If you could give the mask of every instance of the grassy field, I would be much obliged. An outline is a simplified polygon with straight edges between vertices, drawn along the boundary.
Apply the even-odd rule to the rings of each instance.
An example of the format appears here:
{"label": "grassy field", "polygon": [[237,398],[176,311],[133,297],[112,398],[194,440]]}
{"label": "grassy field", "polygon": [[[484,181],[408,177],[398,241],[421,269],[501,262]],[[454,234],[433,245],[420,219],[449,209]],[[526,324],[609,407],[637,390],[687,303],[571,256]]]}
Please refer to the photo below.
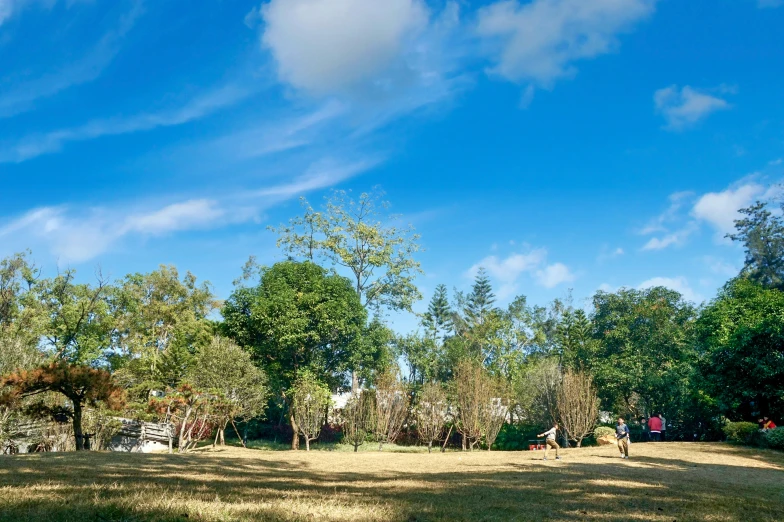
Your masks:
{"label": "grassy field", "polygon": [[688,521],[693,520],[784,520],[784,454],[717,444],[633,444],[630,460],[620,460],[614,447],[574,449],[563,452],[563,460],[542,462],[541,452],[397,453],[318,451],[283,452],[233,448],[204,449],[189,455],[96,453],[46,454],[0,457],[0,521],[104,521],[355,520],[393,521],[622,520]]}

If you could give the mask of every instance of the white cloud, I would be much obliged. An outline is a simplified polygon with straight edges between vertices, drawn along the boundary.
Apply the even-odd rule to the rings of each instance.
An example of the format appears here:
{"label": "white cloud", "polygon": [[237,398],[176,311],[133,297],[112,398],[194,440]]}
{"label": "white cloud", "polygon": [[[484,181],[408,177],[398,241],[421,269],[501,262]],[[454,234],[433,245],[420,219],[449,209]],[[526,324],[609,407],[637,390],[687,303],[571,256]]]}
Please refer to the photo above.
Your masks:
{"label": "white cloud", "polygon": [[693,223],[689,223],[684,228],[660,237],[652,237],[642,248],[643,251],[657,250],[661,250],[671,246],[676,246],[684,244],[687,238],[696,231],[696,227]]}
{"label": "white cloud", "polygon": [[726,277],[734,277],[740,272],[741,268],[723,260],[710,256],[705,256],[703,260],[711,272]]}
{"label": "white cloud", "polygon": [[[525,82],[548,88],[559,78],[573,76],[576,72],[574,62],[612,52],[618,47],[617,35],[632,28],[634,24],[653,13],[656,0],[535,0],[525,3],[514,0],[502,0],[479,10],[476,30],[489,46],[495,63],[490,72],[515,82]],[[530,101],[533,93],[529,93],[523,99]]]}
{"label": "white cloud", "polygon": [[499,285],[497,292],[498,299],[502,301],[513,296],[519,289],[521,277],[527,274],[538,284],[547,288],[552,288],[564,283],[574,281],[576,277],[565,264],[559,262],[547,265],[547,250],[543,248],[531,250],[525,253],[514,253],[505,258],[500,258],[494,255],[486,257],[471,267],[464,275],[473,280],[480,268],[484,268],[487,272]]}
{"label": "white cloud", "polygon": [[546,259],[548,252],[544,249],[537,249],[525,254],[515,253],[504,259],[500,259],[496,256],[489,256],[483,259],[471,267],[468,271],[467,275],[473,279],[480,268],[484,267],[492,277],[503,283],[513,283],[524,273],[531,272],[541,265]]}
{"label": "white cloud", "polygon": [[679,218],[679,212],[684,206],[687,200],[693,196],[693,193],[688,191],[682,191],[671,194],[668,198],[669,200],[669,206],[664,212],[651,221],[638,232],[642,235],[647,235],[658,232],[667,232],[669,224]]}
{"label": "white cloud", "polygon": [[[656,109],[667,121],[666,129],[676,131],[683,130],[698,123],[714,112],[730,108],[729,103],[723,99],[687,86],[680,89],[675,85],[658,90],[654,93],[654,100]],[[721,86],[719,92],[727,92],[731,90]]]}
{"label": "white cloud", "polygon": [[278,65],[278,73],[282,80],[298,88],[317,94],[333,93],[378,79],[380,75],[396,67],[407,69],[402,57],[415,36],[428,26],[428,11],[422,0],[282,0],[272,0],[261,8],[266,27],[262,36],[263,43],[272,53]]}
{"label": "white cloud", "polygon": [[82,141],[108,136],[151,130],[156,128],[179,125],[202,118],[244,99],[250,94],[249,90],[233,85],[228,85],[191,100],[178,108],[152,113],[143,113],[131,117],[90,121],[82,126],[54,131],[43,134],[28,136],[11,145],[0,148],[0,163],[19,163],[42,155],[59,151],[69,142]]}
{"label": "white cloud", "polygon": [[696,303],[704,302],[704,297],[692,289],[685,277],[680,276],[675,278],[657,277],[645,281],[638,286],[639,289],[645,289],[660,286],[668,288],[677,291],[687,300]]}
{"label": "white cloud", "polygon": [[213,199],[191,199],[168,204],[158,208],[151,205],[142,210],[121,205],[84,210],[75,206],[46,207],[33,210],[0,227],[0,238],[4,244],[19,245],[27,249],[35,241],[42,243],[63,263],[80,263],[93,259],[110,250],[125,238],[161,236],[188,230],[205,230],[254,220],[262,210],[282,201],[314,190],[332,185],[364,171],[377,163],[369,160],[342,165],[334,161],[319,163],[289,183],[271,186],[263,190],[239,192]]}
{"label": "white cloud", "polygon": [[567,266],[562,263],[555,263],[544,268],[536,272],[536,279],[538,283],[546,288],[553,288],[561,284],[574,281],[577,277],[572,273]]}
{"label": "white cloud", "polygon": [[[105,34],[87,55],[77,59],[71,58],[66,67],[48,67],[49,72],[38,78],[15,86],[12,90],[0,91],[0,118],[9,117],[30,110],[36,100],[52,96],[68,88],[95,80],[113,60],[120,50],[120,43],[127,33],[132,29],[142,12],[141,1],[134,3],[133,8],[121,18],[117,28]],[[0,26],[3,20],[4,4],[6,17],[12,13],[10,0],[0,0]]]}
{"label": "white cloud", "polygon": [[720,238],[734,230],[734,221],[740,218],[739,210],[749,206],[754,200],[764,196],[766,189],[763,185],[753,182],[748,182],[720,192],[707,193],[700,197],[692,209],[692,215],[696,218],[709,224],[715,229]]}
{"label": "white cloud", "polygon": [[774,8],[784,6],[784,0],[757,0],[757,4],[759,8]]}

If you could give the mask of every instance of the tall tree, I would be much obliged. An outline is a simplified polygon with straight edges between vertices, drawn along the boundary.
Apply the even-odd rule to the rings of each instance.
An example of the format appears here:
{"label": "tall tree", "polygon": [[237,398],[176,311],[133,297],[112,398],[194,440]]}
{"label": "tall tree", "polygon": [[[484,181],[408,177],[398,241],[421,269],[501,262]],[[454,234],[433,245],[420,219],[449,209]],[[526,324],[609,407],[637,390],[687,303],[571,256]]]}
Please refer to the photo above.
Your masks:
{"label": "tall tree", "polygon": [[784,220],[781,215],[774,214],[769,210],[767,204],[759,201],[750,207],[740,210],[746,217],[735,221],[736,234],[727,234],[730,239],[744,244],[746,256],[745,264],[741,274],[762,285],[771,288],[784,289]]}
{"label": "tall tree", "polygon": [[94,364],[105,357],[111,342],[111,336],[114,329],[114,321],[110,313],[109,298],[113,287],[98,273],[96,285],[80,284],[75,283],[75,271],[69,270],[51,279],[43,280],[41,284],[40,299],[46,321],[43,327],[42,344],[57,359],[76,364]]}
{"label": "tall tree", "polygon": [[480,267],[475,278],[471,291],[468,296],[465,311],[465,316],[469,327],[474,327],[482,324],[487,321],[488,317],[494,309],[495,298],[490,281],[485,268]]}
{"label": "tall tree", "polygon": [[448,299],[447,287],[443,284],[439,284],[436,288],[433,296],[428,306],[428,309],[423,318],[423,325],[438,342],[443,342],[446,337],[453,327],[453,314]]}
{"label": "tall tree", "polygon": [[751,281],[740,279],[729,283],[716,298],[702,312],[696,326],[696,337],[700,358],[699,366],[703,378],[695,392],[712,398],[723,414],[736,420],[751,419],[761,414],[781,417],[784,413],[784,292],[768,288]]}
{"label": "tall tree", "polygon": [[279,236],[277,244],[291,255],[311,260],[324,259],[334,266],[342,267],[350,271],[353,276],[355,290],[360,297],[363,305],[369,308],[385,308],[410,311],[412,304],[422,297],[414,284],[414,279],[421,271],[420,264],[412,257],[419,251],[418,238],[411,226],[402,229],[385,224],[397,218],[386,214],[389,204],[383,201],[383,192],[362,193],[357,200],[350,199],[344,191],[334,191],[323,211],[316,212],[305,199],[301,200],[304,210],[304,215],[291,220],[289,224],[273,229]]}
{"label": "tall tree", "polygon": [[672,411],[687,393],[695,356],[692,339],[695,314],[695,308],[677,292],[661,286],[642,290],[622,289],[615,293],[598,292],[594,297],[594,326],[599,343],[593,357],[582,363],[593,376],[605,408],[612,411],[629,412],[638,415],[664,409]]}
{"label": "tall tree", "polygon": [[[284,261],[262,270],[258,287],[238,287],[225,303],[222,312],[224,318],[223,333],[251,351],[255,360],[269,376],[271,389],[276,395],[290,402],[289,390],[301,371],[310,369],[318,380],[335,389],[345,384],[345,376],[355,358],[357,350],[362,350],[362,335],[367,321],[367,313],[348,279],[330,272],[311,262]],[[296,432],[291,443],[295,450],[298,444]],[[289,415],[293,427],[294,418]]]}

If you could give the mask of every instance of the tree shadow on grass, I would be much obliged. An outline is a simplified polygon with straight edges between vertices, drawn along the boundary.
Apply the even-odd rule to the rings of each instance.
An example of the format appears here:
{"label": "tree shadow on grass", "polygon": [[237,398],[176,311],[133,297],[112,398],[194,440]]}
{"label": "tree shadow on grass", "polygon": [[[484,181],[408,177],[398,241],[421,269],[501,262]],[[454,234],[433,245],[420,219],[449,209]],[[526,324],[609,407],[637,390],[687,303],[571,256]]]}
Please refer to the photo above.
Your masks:
{"label": "tree shadow on grass", "polygon": [[[629,460],[603,458],[603,453],[592,463],[573,461],[568,453],[562,461],[535,462],[524,453],[507,453],[508,461],[486,460],[480,455],[450,458],[442,455],[418,456],[417,472],[389,469],[348,471],[315,465],[313,459],[238,457],[230,452],[181,455],[123,455],[103,453],[51,454],[0,459],[0,520],[79,520],[170,521],[197,520],[397,520],[420,521],[473,520],[499,521],[506,520],[781,520],[784,510],[784,473],[777,464],[766,468],[699,462],[670,457],[637,456]],[[753,455],[733,449],[726,455],[748,457]],[[352,454],[347,454],[344,464],[350,466]],[[372,462],[373,456],[360,462]]]}

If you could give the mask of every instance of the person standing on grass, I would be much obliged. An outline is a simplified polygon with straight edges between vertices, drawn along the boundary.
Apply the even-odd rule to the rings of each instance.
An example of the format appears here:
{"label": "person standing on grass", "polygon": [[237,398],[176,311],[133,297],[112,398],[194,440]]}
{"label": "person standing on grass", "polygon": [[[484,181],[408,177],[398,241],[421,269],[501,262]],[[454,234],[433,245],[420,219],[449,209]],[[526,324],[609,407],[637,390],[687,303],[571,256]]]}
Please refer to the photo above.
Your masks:
{"label": "person standing on grass", "polygon": [[621,458],[628,459],[628,452],[630,437],[630,433],[628,425],[626,425],[623,418],[619,417],[616,427],[616,435],[617,443],[619,450],[621,454]]}
{"label": "person standing on grass", "polygon": [[651,417],[648,422],[648,428],[649,426],[651,440],[654,442],[658,442],[660,439],[661,430],[662,426],[662,422],[658,414],[654,413]]}
{"label": "person standing on grass", "polygon": [[661,431],[660,433],[661,441],[665,441],[666,439],[666,435],[665,437],[666,431],[666,420],[663,414],[659,413],[659,417],[661,421]]}
{"label": "person standing on grass", "polygon": [[536,436],[539,437],[546,436],[546,442],[544,452],[544,456],[543,460],[547,460],[547,457],[549,448],[554,448],[556,453],[556,460],[560,460],[559,456],[558,451],[560,447],[556,441],[556,435],[558,427],[558,423],[554,423],[553,427],[549,430]]}

